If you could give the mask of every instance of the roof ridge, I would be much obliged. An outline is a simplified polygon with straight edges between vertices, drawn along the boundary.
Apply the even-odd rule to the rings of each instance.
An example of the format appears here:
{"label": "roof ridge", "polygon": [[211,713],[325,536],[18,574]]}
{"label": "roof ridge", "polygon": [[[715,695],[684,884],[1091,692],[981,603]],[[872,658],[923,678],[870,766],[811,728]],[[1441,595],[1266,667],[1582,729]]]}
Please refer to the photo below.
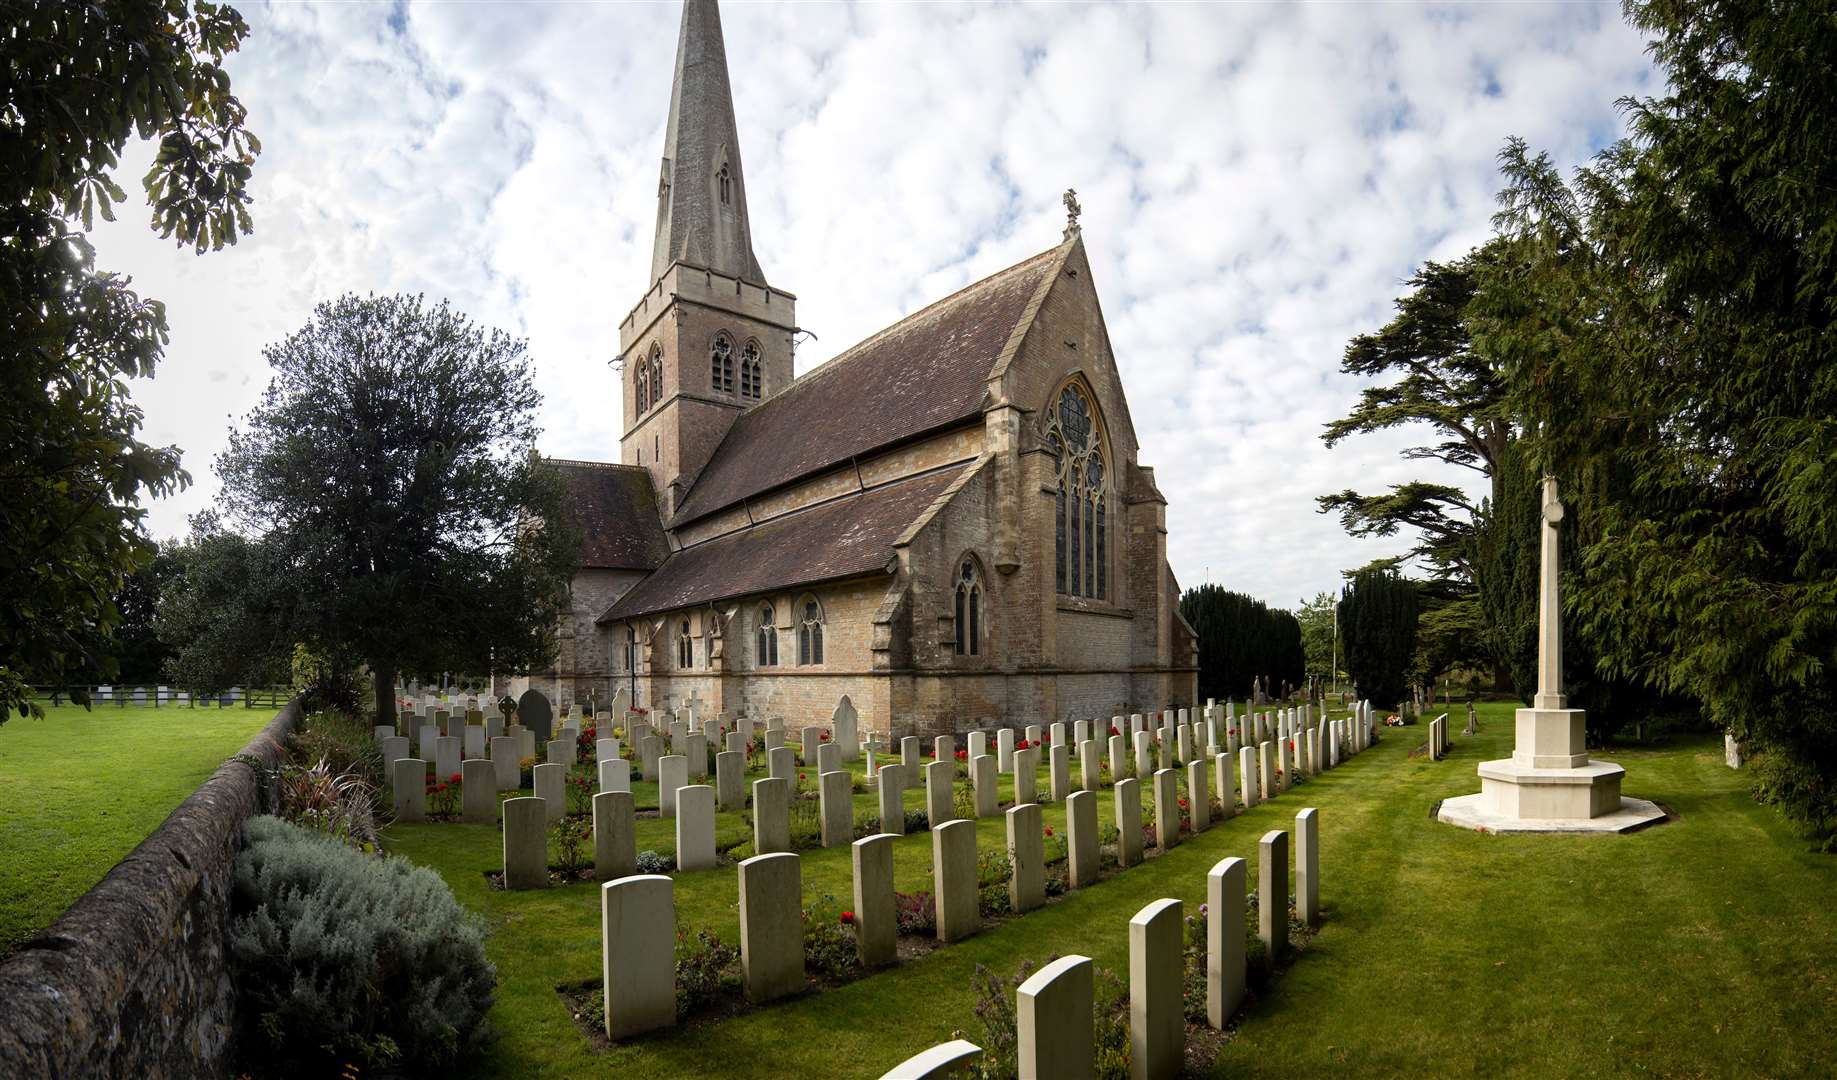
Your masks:
{"label": "roof ridge", "polygon": [[641,472],[648,472],[644,467],[635,465],[617,462],[603,462],[580,459],[569,459],[545,455],[541,458],[546,464],[556,465],[615,470],[625,470]]}

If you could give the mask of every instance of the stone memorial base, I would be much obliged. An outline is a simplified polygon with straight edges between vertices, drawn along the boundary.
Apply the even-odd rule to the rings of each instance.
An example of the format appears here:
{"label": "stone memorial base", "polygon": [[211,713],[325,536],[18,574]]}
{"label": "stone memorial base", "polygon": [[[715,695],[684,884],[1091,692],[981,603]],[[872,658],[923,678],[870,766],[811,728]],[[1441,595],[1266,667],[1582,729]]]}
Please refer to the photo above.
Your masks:
{"label": "stone memorial base", "polygon": [[1625,769],[1611,762],[1590,761],[1584,747],[1584,710],[1561,708],[1527,708],[1516,711],[1516,750],[1512,757],[1480,763],[1481,793],[1444,800],[1437,814],[1438,821],[1487,832],[1580,832],[1623,833],[1663,820],[1666,814],[1653,803],[1620,795]]}
{"label": "stone memorial base", "polygon": [[1524,818],[1501,815],[1486,808],[1482,793],[1449,799],[1442,802],[1437,816],[1439,821],[1471,830],[1500,833],[1628,833],[1664,820],[1665,812],[1650,801],[1622,796],[1618,809],[1597,817],[1552,819]]}
{"label": "stone memorial base", "polygon": [[1621,796],[1620,790],[1624,769],[1610,762],[1592,762],[1572,768],[1538,768],[1525,765],[1512,758],[1480,763],[1481,793],[1444,800],[1437,815],[1440,821],[1466,828],[1491,832],[1629,832],[1664,819],[1665,813],[1653,802]]}

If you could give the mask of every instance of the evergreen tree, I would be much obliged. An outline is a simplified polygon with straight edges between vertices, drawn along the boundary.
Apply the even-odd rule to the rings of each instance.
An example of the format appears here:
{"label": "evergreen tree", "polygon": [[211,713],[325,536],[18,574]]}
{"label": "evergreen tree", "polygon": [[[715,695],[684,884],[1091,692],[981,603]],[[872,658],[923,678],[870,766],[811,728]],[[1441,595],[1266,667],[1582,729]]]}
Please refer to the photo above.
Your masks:
{"label": "evergreen tree", "polygon": [[1210,584],[1186,591],[1180,602],[1181,614],[1199,635],[1199,698],[1244,698],[1250,693],[1254,678],[1263,678],[1277,694],[1285,681],[1293,688],[1303,685],[1305,662],[1301,626],[1292,613],[1273,608],[1247,595],[1225,590],[1222,586]]}
{"label": "evergreen tree", "polygon": [[1487,651],[1508,673],[1513,691],[1527,705],[1535,692],[1538,626],[1537,595],[1539,572],[1540,487],[1524,459],[1520,444],[1514,441],[1505,453],[1494,477],[1494,496],[1482,502],[1476,514],[1474,533],[1469,542],[1469,560],[1475,571],[1481,632]]}
{"label": "evergreen tree", "polygon": [[1339,608],[1339,620],[1345,647],[1345,667],[1359,696],[1380,707],[1390,708],[1407,697],[1411,665],[1415,655],[1420,610],[1417,585],[1401,576],[1395,569],[1371,568],[1359,571],[1343,590]]}
{"label": "evergreen tree", "polygon": [[275,374],[261,401],[218,461],[226,504],[249,535],[262,541],[279,595],[271,605],[284,627],[278,638],[328,656],[362,658],[374,680],[380,723],[394,720],[394,681],[399,672],[522,670],[552,661],[561,605],[572,576],[578,536],[563,523],[561,479],[535,456],[537,394],[522,342],[477,326],[444,303],[428,308],[419,297],[346,297],[320,305],[307,326],[264,352]]}
{"label": "evergreen tree", "polygon": [[1565,501],[1580,518],[1578,574],[1566,582],[1566,611],[1598,649],[1600,671],[1701,702],[1709,717],[1754,749],[1760,792],[1827,845],[1837,847],[1837,513],[1837,243],[1837,39],[1826,4],[1634,3],[1627,8],[1667,78],[1661,96],[1624,103],[1632,130],[1566,185],[1547,159],[1514,140],[1502,155],[1508,182],[1497,223],[1506,245],[1488,305],[1487,349],[1503,359],[1514,410],[1534,426],[1534,463],[1563,477]]}

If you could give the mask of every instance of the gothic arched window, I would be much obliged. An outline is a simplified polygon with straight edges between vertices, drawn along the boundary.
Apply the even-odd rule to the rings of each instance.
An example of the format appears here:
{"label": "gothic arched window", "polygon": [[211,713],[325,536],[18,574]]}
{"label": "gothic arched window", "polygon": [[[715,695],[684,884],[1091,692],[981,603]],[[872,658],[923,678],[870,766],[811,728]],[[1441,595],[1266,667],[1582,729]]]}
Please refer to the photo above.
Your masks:
{"label": "gothic arched window", "polygon": [[816,600],[810,599],[805,602],[803,617],[798,634],[798,664],[803,665],[821,665],[824,661],[823,622],[822,610]]}
{"label": "gothic arched window", "polygon": [[1047,421],[1046,441],[1055,465],[1055,588],[1061,594],[1102,599],[1107,596],[1107,472],[1092,403],[1080,385],[1072,384],[1064,388]]}
{"label": "gothic arched window", "polygon": [[692,669],[694,665],[694,643],[690,632],[691,626],[690,621],[686,618],[681,621],[678,642],[678,668],[682,670]]}
{"label": "gothic arched window", "polygon": [[955,654],[960,655],[980,655],[982,589],[979,574],[974,560],[966,558],[962,563],[955,589],[954,620],[955,628]]}
{"label": "gothic arched window", "polygon": [[725,334],[718,334],[711,347],[711,389],[716,392],[732,393],[734,387],[734,361],[732,344]]}
{"label": "gothic arched window", "polygon": [[635,630],[628,625],[625,630],[624,657],[624,671],[636,673],[637,640]]}
{"label": "gothic arched window", "polygon": [[653,345],[651,352],[634,366],[634,388],[637,414],[643,414],[654,402],[652,383],[652,371],[661,367],[660,346]]}
{"label": "gothic arched window", "polygon": [[731,195],[731,177],[728,165],[723,163],[717,175],[717,184],[720,204],[725,205],[730,205],[732,200]]}
{"label": "gothic arched window", "polygon": [[748,341],[742,349],[740,368],[740,392],[743,397],[757,400],[763,397],[763,375],[759,344],[755,341]]}
{"label": "gothic arched window", "polygon": [[779,662],[777,633],[774,609],[769,604],[762,607],[759,614],[759,622],[755,638],[755,667],[777,666]]}
{"label": "gothic arched window", "polygon": [[650,407],[661,403],[663,395],[663,377],[661,357],[661,347],[653,349],[648,365],[649,373],[649,382],[648,399]]}

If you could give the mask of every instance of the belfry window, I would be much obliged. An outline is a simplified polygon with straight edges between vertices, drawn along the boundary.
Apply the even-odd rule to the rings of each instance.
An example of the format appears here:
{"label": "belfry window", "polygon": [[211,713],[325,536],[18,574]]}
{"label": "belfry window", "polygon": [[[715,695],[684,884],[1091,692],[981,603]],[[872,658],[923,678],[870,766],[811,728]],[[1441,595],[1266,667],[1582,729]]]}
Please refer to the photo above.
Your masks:
{"label": "belfry window", "polygon": [[734,388],[734,361],[732,343],[724,334],[716,336],[711,349],[711,388],[714,392],[732,393]]}
{"label": "belfry window", "polygon": [[955,589],[955,654],[960,655],[979,655],[982,588],[974,559],[964,559]]}
{"label": "belfry window", "polygon": [[803,665],[821,665],[824,661],[824,649],[822,611],[816,600],[812,599],[805,602],[803,619],[799,628],[798,643],[798,664]]}
{"label": "belfry window", "polygon": [[779,665],[777,632],[774,610],[771,605],[764,605],[759,612],[759,623],[755,637],[755,667],[770,667]]}
{"label": "belfry window", "polygon": [[1061,594],[1099,599],[1107,597],[1107,471],[1092,405],[1081,385],[1066,386],[1049,416],[1045,439],[1055,467],[1055,588]]}
{"label": "belfry window", "polygon": [[763,397],[763,374],[759,347],[756,341],[748,341],[742,349],[740,365],[740,393],[742,397],[757,400]]}
{"label": "belfry window", "polygon": [[724,162],[717,175],[717,184],[719,200],[722,205],[731,205],[732,199],[732,182],[729,167]]}
{"label": "belfry window", "polygon": [[659,400],[661,387],[661,346],[653,345],[651,352],[635,366],[634,381],[637,411],[640,415]]}

